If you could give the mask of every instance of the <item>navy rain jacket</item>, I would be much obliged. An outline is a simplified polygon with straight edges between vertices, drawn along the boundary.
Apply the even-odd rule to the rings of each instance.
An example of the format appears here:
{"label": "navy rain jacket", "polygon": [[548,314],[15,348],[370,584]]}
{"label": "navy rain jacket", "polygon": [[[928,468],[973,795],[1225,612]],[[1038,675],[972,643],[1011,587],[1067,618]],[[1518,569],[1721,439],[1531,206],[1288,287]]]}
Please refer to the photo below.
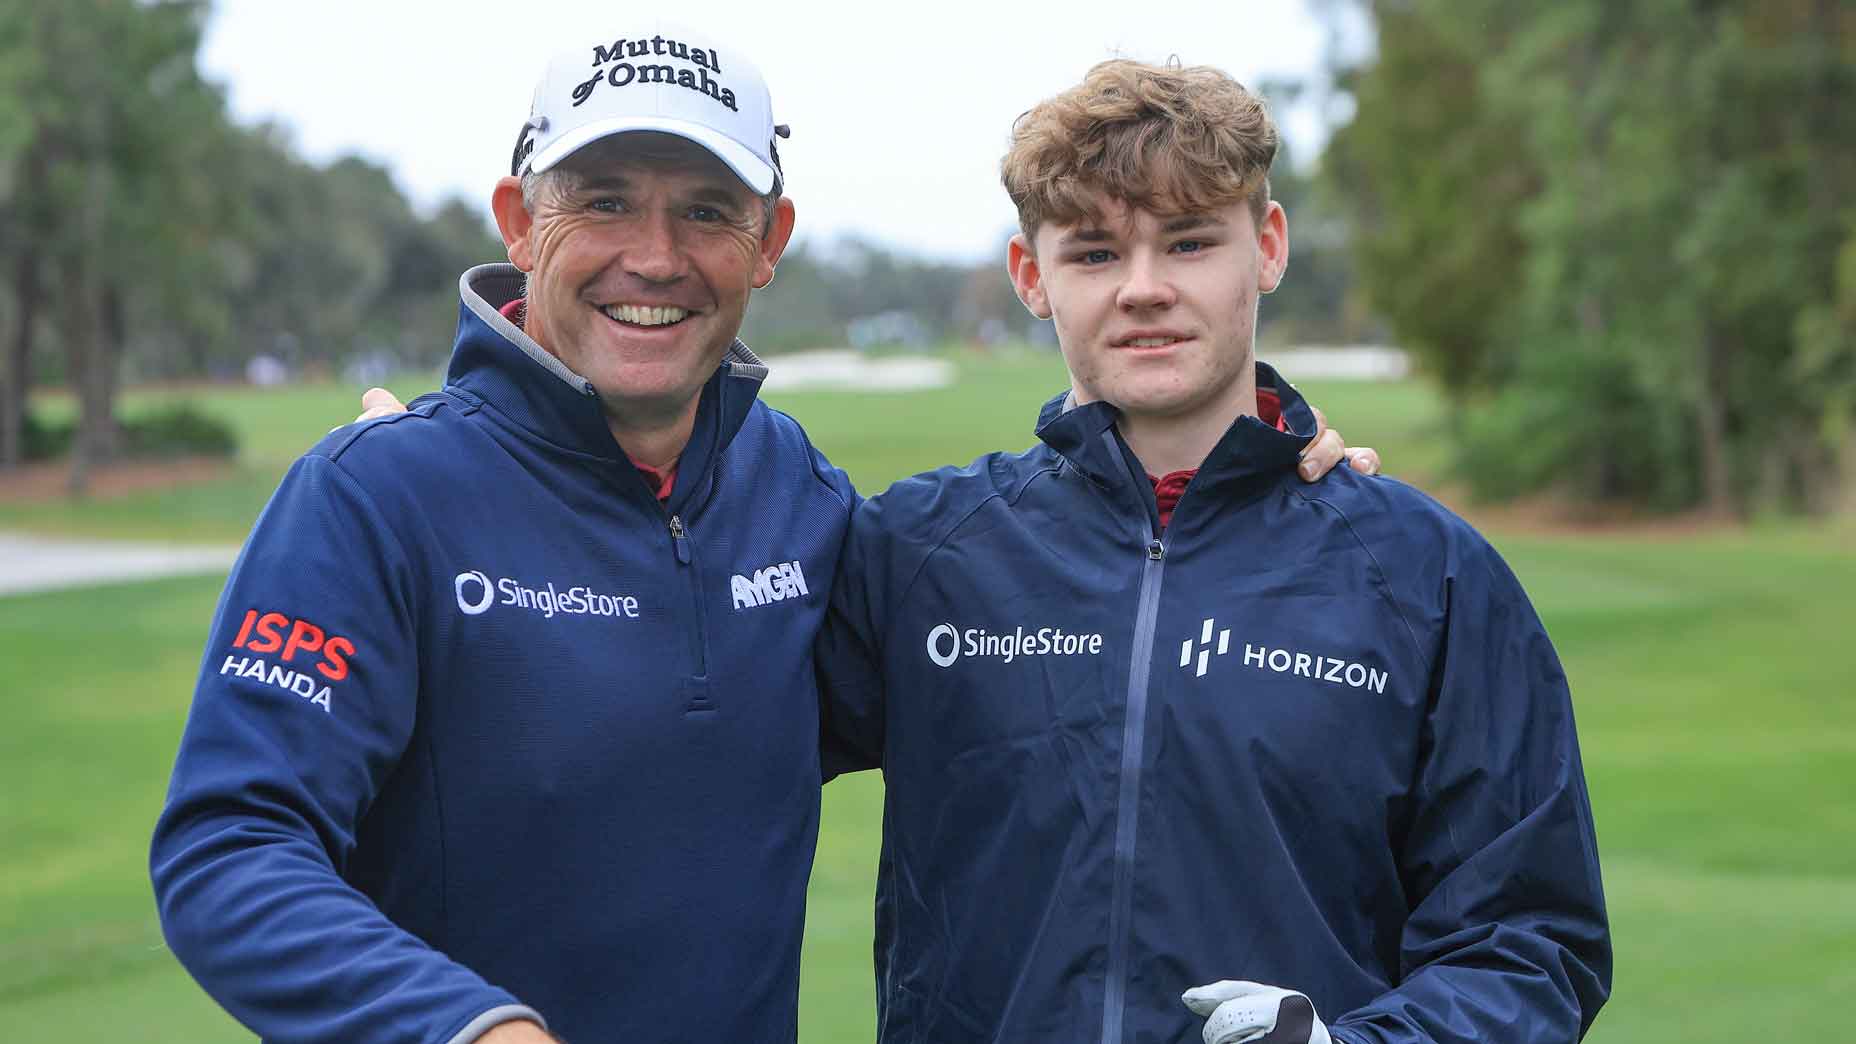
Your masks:
{"label": "navy rain jacket", "polygon": [[1341,469],[1306,487],[1293,470],[1314,423],[1302,399],[1259,365],[1259,387],[1278,385],[1292,434],[1240,417],[1200,469],[1162,534],[1151,487],[1102,404],[1045,407],[1035,448],[905,480],[857,509],[819,655],[827,686],[827,770],[882,765],[886,798],[875,946],[881,1042],[1197,1042],[1202,1022],[1179,1002],[1182,990],[1219,979],[1248,979],[1307,992],[1340,1043],[1563,1044],[1582,1035],[1609,991],[1611,956],[1592,822],[1565,678],[1542,627],[1511,571],[1468,525],[1410,486]]}
{"label": "navy rain jacket", "polygon": [[811,655],[852,504],[850,484],[815,452],[797,423],[756,401],[764,369],[739,343],[707,386],[666,507],[612,439],[594,391],[494,310],[520,291],[520,273],[500,264],[465,273],[459,333],[445,388],[397,416],[337,430],[294,465],[257,523],[225,588],[152,850],[151,867],[164,930],[177,957],[234,1016],[270,1041],[469,1041],[497,1020],[532,1010],[568,1041],[793,1039],[804,902],[819,813],[818,699]]}

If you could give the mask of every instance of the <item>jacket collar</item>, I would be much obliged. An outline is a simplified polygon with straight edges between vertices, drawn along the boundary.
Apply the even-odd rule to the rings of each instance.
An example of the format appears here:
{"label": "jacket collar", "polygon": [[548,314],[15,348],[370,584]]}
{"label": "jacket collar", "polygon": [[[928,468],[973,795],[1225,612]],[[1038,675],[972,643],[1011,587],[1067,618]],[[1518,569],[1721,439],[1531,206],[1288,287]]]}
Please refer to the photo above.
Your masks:
{"label": "jacket collar", "polygon": [[[606,422],[597,391],[588,380],[571,370],[497,310],[523,293],[524,275],[514,266],[506,263],[475,266],[461,276],[458,331],[446,378],[447,389],[484,402],[533,436],[568,452],[609,462],[627,461]],[[692,435],[679,460],[677,482],[669,504],[673,510],[705,479],[750,412],[769,369],[738,338],[730,347],[716,373],[704,386]]]}
{"label": "jacket collar", "polygon": [[[1277,389],[1287,432],[1279,431],[1250,415],[1238,416],[1201,465],[1191,485],[1195,493],[1216,489],[1235,495],[1279,481],[1294,471],[1303,448],[1316,433],[1313,413],[1299,393],[1269,366],[1259,361],[1256,365],[1257,387]],[[1115,428],[1120,412],[1105,401],[1074,405],[1068,392],[1052,399],[1041,409],[1037,434],[1044,443],[1092,481],[1113,488],[1146,477],[1143,469]]]}

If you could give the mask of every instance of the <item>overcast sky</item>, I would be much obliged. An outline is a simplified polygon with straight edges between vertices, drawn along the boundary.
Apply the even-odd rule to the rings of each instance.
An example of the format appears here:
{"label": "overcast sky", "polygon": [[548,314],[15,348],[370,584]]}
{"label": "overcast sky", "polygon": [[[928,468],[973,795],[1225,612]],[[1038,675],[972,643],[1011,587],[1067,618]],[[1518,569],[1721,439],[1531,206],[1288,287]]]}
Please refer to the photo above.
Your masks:
{"label": "overcast sky", "polygon": [[[770,85],[776,120],[794,128],[780,148],[803,239],[826,239],[852,232],[951,260],[999,257],[1015,218],[996,175],[1012,119],[1041,98],[1073,85],[1095,61],[1117,56],[1218,65],[1250,85],[1265,79],[1306,78],[1319,70],[1330,36],[1301,2],[1126,0],[1117,3],[938,0],[915,4],[793,4],[770,0],[707,0],[663,11],[720,37],[755,60]],[[217,0],[200,59],[207,78],[226,86],[235,116],[246,123],[269,118],[288,127],[303,154],[319,162],[355,152],[390,167],[401,187],[424,207],[450,194],[483,201],[507,162],[537,79],[550,54],[625,33],[624,3],[556,0],[515,3],[326,0],[313,6],[261,0]],[[1291,145],[1307,155],[1319,141],[1323,119],[1311,104],[1279,112]]]}

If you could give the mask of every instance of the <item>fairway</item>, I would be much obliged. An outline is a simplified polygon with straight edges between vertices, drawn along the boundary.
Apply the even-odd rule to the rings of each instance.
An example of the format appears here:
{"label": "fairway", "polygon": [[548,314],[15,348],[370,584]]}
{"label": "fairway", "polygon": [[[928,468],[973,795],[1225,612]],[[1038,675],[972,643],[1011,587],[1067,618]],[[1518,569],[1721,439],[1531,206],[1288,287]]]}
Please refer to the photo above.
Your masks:
{"label": "fairway", "polygon": [[[1588,1039],[1602,1043],[1735,1044],[1752,1038],[1850,1039],[1842,1000],[1856,992],[1856,689],[1837,653],[1856,625],[1856,553],[1848,534],[1787,525],[1682,537],[1489,534],[1529,588],[1573,683],[1618,956],[1614,996]],[[0,599],[0,971],[0,1017],[23,1039],[203,1042],[251,1039],[200,993],[163,948],[145,873],[146,850],[222,578],[204,577]],[[1032,443],[1036,408],[1064,385],[1054,354],[958,355],[959,381],[951,388],[895,394],[785,393],[774,402],[804,421],[815,442],[868,493],[914,470]],[[238,542],[290,459],[355,410],[359,388],[323,385],[285,390],[215,389],[187,395],[240,428],[243,451],[233,474],[203,486],[103,503],[0,505],[0,528],[205,542]],[[867,773],[828,786],[808,912],[800,1039],[808,1044],[868,1044],[874,1027],[870,909],[882,796],[880,779]],[[1308,382],[1302,389],[1355,443],[1379,446],[1393,472],[1424,480],[1443,468],[1437,401],[1423,383]],[[130,396],[131,413],[178,396],[165,391]],[[392,384],[409,397],[436,380],[428,374]]]}

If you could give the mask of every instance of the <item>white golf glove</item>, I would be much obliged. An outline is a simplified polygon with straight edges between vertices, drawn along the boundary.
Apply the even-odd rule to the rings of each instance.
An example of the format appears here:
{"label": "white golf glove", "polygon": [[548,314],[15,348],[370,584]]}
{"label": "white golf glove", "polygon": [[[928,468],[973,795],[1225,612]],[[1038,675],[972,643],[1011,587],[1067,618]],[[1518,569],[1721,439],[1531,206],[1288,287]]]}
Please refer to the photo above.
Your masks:
{"label": "white golf glove", "polygon": [[1333,1044],[1327,1029],[1319,1019],[1309,998],[1300,992],[1248,981],[1223,980],[1186,991],[1181,997],[1185,1005],[1196,1014],[1208,1018],[1202,1033],[1204,1044]]}

